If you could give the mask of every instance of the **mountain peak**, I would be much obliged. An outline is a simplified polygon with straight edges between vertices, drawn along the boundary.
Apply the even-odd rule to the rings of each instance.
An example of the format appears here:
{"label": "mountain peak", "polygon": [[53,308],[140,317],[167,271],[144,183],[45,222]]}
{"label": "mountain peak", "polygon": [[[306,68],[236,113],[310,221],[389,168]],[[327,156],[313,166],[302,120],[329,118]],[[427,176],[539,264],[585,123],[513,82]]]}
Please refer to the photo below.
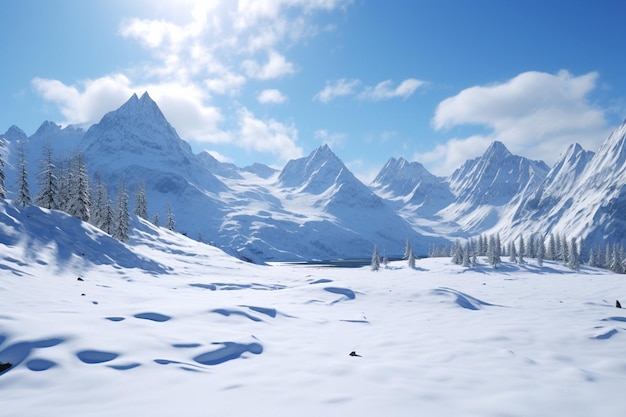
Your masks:
{"label": "mountain peak", "polygon": [[61,130],[61,127],[59,126],[53,122],[47,120],[42,123],[38,129],[35,134],[38,135],[47,134]]}
{"label": "mountain peak", "polygon": [[26,134],[22,129],[15,125],[13,125],[9,127],[9,129],[1,136],[4,138],[10,141],[17,141],[22,140],[27,138]]}
{"label": "mountain peak", "polygon": [[498,141],[495,141],[490,144],[483,157],[489,158],[496,157],[500,159],[505,158],[512,155],[506,146],[502,142]]}

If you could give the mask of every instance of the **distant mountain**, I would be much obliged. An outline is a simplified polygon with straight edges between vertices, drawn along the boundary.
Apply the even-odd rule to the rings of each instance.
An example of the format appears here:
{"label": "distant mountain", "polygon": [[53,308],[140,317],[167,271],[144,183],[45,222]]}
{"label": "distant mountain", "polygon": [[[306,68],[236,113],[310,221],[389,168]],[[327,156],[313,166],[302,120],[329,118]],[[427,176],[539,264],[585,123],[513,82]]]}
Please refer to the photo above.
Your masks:
{"label": "distant mountain", "polygon": [[326,144],[305,157],[290,161],[279,171],[261,164],[240,168],[233,164],[220,162],[207,152],[194,154],[187,142],[181,139],[148,94],[134,95],[118,109],[110,112],[86,131],[72,126],[64,127],[47,121],[30,137],[14,125],[2,135],[7,147],[6,182],[10,199],[15,176],[18,148],[24,146],[28,162],[32,195],[36,193],[38,165],[44,146],[51,146],[56,161],[67,160],[80,150],[84,153],[90,175],[108,185],[112,200],[123,183],[132,201],[137,184],[142,181],[145,187],[150,217],[158,213],[164,223],[166,207],[171,207],[175,217],[176,229],[192,238],[212,243],[230,253],[255,262],[370,257],[375,244],[381,253],[395,256],[403,253],[406,239],[410,240],[418,255],[424,255],[432,244],[441,245],[457,238],[498,232],[505,241],[523,234],[556,232],[585,240],[586,246],[626,241],[626,123],[617,128],[595,155],[575,144],[567,149],[552,168],[541,162],[514,155],[500,142],[493,142],[482,156],[467,161],[448,178],[433,176],[420,163],[392,157],[369,186],[362,184]]}
{"label": "distant mountain", "polygon": [[27,135],[26,134],[22,129],[15,125],[13,125],[9,127],[9,128],[5,133],[0,136],[2,138],[8,141],[14,142],[18,142],[18,141],[27,139]]}
{"label": "distant mountain", "polygon": [[370,185],[378,195],[393,203],[396,208],[403,211],[407,217],[429,218],[454,201],[454,197],[445,178],[432,175],[420,162],[409,162],[403,158],[391,158],[381,170]]}

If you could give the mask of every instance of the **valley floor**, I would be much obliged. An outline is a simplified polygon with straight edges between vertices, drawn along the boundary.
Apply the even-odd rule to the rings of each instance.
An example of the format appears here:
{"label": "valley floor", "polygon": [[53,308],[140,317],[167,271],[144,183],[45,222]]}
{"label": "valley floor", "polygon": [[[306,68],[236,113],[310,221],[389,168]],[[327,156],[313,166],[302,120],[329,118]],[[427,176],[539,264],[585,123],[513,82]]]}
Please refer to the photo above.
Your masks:
{"label": "valley floor", "polygon": [[213,248],[167,233],[155,240],[135,240],[133,251],[162,265],[163,272],[75,261],[52,267],[54,259],[45,258],[45,249],[29,259],[22,245],[6,247],[1,262],[0,294],[3,307],[0,317],[0,362],[14,365],[0,374],[0,394],[3,416],[79,415],[84,416],[268,416],[275,415],[326,416],[416,416],[475,416],[618,415],[626,412],[626,359],[623,348],[626,337],[626,313],[614,307],[616,297],[626,297],[625,277],[586,267],[576,274],[557,264],[519,266],[504,264],[495,270],[485,265],[469,270],[451,264],[447,258],[419,260],[416,270],[407,269],[405,262],[393,262],[383,270],[294,266],[256,266],[235,261]]}

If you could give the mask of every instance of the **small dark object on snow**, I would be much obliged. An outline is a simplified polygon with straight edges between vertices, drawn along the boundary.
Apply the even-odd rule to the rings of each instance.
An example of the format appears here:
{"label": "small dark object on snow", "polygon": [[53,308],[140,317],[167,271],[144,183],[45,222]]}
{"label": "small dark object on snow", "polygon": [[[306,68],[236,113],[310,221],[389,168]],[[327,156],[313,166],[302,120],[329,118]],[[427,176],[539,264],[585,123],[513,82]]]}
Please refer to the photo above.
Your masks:
{"label": "small dark object on snow", "polygon": [[616,300],[616,308],[622,308],[621,303],[620,304],[619,300]]}
{"label": "small dark object on snow", "polygon": [[82,293],[81,296],[85,296],[85,293]]}
{"label": "small dark object on snow", "polygon": [[8,362],[6,363],[0,363],[0,372],[2,372],[12,367],[12,364]]}
{"label": "small dark object on snow", "polygon": [[352,351],[349,355],[349,356],[356,357],[360,357],[362,356],[358,354],[354,351]]}
{"label": "small dark object on snow", "polygon": [[79,276],[77,280],[80,281],[84,281],[84,279],[80,277]]}

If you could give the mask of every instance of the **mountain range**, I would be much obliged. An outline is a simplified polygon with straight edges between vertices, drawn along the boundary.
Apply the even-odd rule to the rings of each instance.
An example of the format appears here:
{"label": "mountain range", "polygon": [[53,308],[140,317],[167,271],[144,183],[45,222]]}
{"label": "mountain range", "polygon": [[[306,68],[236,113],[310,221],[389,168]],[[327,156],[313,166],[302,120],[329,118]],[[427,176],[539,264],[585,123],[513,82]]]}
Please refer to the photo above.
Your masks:
{"label": "mountain range", "polygon": [[41,161],[43,146],[51,147],[55,160],[67,159],[79,149],[83,152],[90,175],[101,179],[114,195],[122,183],[132,193],[139,181],[144,182],[150,215],[165,213],[166,206],[170,206],[175,214],[176,230],[203,241],[211,243],[238,257],[255,262],[320,260],[370,257],[376,245],[379,253],[394,257],[403,254],[407,239],[417,255],[425,255],[431,245],[445,245],[458,238],[497,233],[506,241],[520,235],[558,233],[583,240],[586,248],[611,243],[626,244],[626,122],[615,130],[596,153],[584,150],[578,143],[568,147],[553,166],[512,154],[502,142],[493,142],[482,156],[467,161],[448,177],[435,176],[418,163],[391,157],[370,185],[356,178],[326,144],[306,157],[289,161],[280,171],[259,163],[241,169],[233,164],[220,162],[208,153],[194,154],[189,144],[180,137],[148,94],[140,96],[134,95],[118,109],[110,112],[86,131],[73,126],[61,127],[47,120],[30,138],[18,127],[12,126],[4,133],[7,186],[10,199],[15,181],[18,149],[23,148],[29,164],[31,190],[36,189],[37,161]]}

